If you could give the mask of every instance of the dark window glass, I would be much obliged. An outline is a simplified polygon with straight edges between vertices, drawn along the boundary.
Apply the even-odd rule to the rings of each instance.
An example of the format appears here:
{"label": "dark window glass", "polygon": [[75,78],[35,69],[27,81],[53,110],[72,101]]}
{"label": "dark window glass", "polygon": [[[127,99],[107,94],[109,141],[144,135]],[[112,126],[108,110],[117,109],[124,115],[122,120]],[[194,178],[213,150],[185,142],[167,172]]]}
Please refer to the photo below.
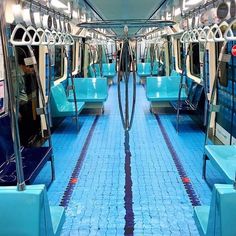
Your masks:
{"label": "dark window glass", "polygon": [[177,60],[178,64],[178,68],[182,70],[183,60],[184,60],[183,55],[183,45],[178,38],[177,43],[177,52],[178,56]]}
{"label": "dark window glass", "polygon": [[54,66],[55,70],[55,80],[59,79],[60,78],[64,75],[64,63],[63,48],[60,46],[55,46],[55,68]]}
{"label": "dark window glass", "polygon": [[191,47],[190,50],[190,73],[195,76],[200,78],[200,68],[199,47],[199,43],[193,43],[189,46]]}

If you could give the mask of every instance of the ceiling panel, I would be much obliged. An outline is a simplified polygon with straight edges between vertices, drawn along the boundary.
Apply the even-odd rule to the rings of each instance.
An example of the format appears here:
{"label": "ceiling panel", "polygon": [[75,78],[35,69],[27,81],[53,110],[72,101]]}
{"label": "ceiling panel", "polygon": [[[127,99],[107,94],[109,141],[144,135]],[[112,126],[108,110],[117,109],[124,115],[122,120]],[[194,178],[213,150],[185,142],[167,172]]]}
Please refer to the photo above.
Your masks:
{"label": "ceiling panel", "polygon": [[[167,2],[167,0],[87,0],[87,1],[104,19],[105,20],[109,20],[130,19],[149,19],[149,17],[164,3],[162,2]],[[129,29],[129,33],[133,34],[133,33],[137,32],[137,28],[133,29]],[[121,34],[123,30],[116,29],[117,34]]]}

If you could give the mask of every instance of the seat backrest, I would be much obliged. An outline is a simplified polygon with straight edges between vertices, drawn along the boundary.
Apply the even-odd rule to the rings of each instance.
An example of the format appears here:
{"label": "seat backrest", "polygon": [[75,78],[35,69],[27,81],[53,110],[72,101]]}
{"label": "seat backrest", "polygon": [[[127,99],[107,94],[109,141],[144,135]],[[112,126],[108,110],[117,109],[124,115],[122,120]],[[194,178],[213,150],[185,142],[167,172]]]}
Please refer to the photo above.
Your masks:
{"label": "seat backrest", "polygon": [[88,69],[88,76],[91,77],[96,77],[95,72],[91,64],[90,66],[89,64]]}
{"label": "seat backrest", "polygon": [[107,78],[96,78],[96,82],[95,80],[96,86],[96,93],[100,94],[104,94],[108,95],[108,87]]}
{"label": "seat backrest", "polygon": [[47,197],[47,193],[44,185],[30,185],[32,186],[27,186],[25,191],[17,191],[15,186],[9,187],[0,187],[0,199],[1,197],[0,206],[0,219],[1,217],[0,226],[0,235],[20,235],[29,236],[54,235],[50,210]]}
{"label": "seat backrest", "polygon": [[14,154],[13,142],[12,139],[11,126],[10,119],[8,115],[6,115],[0,118],[0,165],[6,161],[8,159]]}
{"label": "seat backrest", "polygon": [[180,74],[174,70],[172,70],[171,73],[170,77],[171,76],[180,76]]}
{"label": "seat backrest", "polygon": [[172,77],[167,76],[163,76],[161,77],[165,78],[167,88],[170,93],[171,91],[174,92],[179,91],[180,81],[180,77],[178,76],[170,76]]}
{"label": "seat backrest", "polygon": [[157,74],[159,69],[159,64],[156,60],[153,64],[152,73],[153,73]]}
{"label": "seat backrest", "polygon": [[144,63],[138,63],[137,66],[137,72],[141,73],[144,72]]}
{"label": "seat backrest", "polygon": [[197,107],[204,89],[203,86],[193,81],[192,82],[189,90],[187,99],[189,103],[191,103],[196,109]]}
{"label": "seat backrest", "polygon": [[107,72],[114,73],[115,71],[115,64],[113,63],[103,63],[102,66],[102,70],[103,72]]}
{"label": "seat backrest", "polygon": [[151,73],[151,63],[144,63],[144,69],[145,73]]}
{"label": "seat backrest", "polygon": [[[76,96],[77,97],[83,96],[87,96],[87,82],[88,78],[75,78],[74,81]],[[73,92],[71,89],[70,94],[70,95],[74,93]],[[69,83],[71,86],[71,81]]]}
{"label": "seat backrest", "polygon": [[225,236],[223,235],[231,236],[235,236],[236,234],[236,226],[235,222],[236,216],[236,191],[233,187],[233,185],[225,184],[215,184],[212,192],[212,196],[209,216],[208,223],[207,231],[207,235],[214,235]]}
{"label": "seat backrest", "polygon": [[101,76],[101,73],[100,66],[101,65],[97,64],[92,65],[94,66],[96,77]]}
{"label": "seat backrest", "polygon": [[68,102],[66,95],[65,90],[62,84],[61,83],[56,85],[55,85],[51,87],[51,105],[52,113],[60,112],[61,108],[65,106]]}
{"label": "seat backrest", "polygon": [[161,77],[147,77],[146,80],[146,93],[149,94],[155,93],[157,92],[166,91],[167,87],[166,86],[166,81]]}

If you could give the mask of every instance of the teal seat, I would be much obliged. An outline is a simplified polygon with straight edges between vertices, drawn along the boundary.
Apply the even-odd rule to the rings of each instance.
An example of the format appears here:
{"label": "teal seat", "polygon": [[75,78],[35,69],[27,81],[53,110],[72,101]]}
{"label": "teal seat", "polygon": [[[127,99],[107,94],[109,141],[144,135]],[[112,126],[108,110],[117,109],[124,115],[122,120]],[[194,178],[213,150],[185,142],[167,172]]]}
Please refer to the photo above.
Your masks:
{"label": "teal seat", "polygon": [[88,77],[94,78],[95,77],[101,77],[101,73],[99,64],[92,64],[94,65],[89,65],[88,68]]}
{"label": "teal seat", "polygon": [[233,183],[235,179],[236,167],[236,145],[206,145],[205,148],[205,154],[212,164],[219,172],[223,177],[226,183]]}
{"label": "teal seat", "polygon": [[0,235],[9,236],[41,236],[45,235],[50,236],[59,236],[63,225],[65,221],[65,212],[63,207],[59,206],[49,206],[46,189],[44,185],[31,185],[26,187],[26,191],[17,191],[15,186],[9,187],[0,187],[0,218],[1,216],[0,225]]}
{"label": "teal seat", "polygon": [[91,77],[96,77],[96,75],[94,69],[92,65],[89,65],[88,68],[88,76]]}
{"label": "teal seat", "polygon": [[[180,77],[175,77],[164,76],[160,77],[147,77],[146,86],[146,96],[148,100],[149,101],[153,102],[162,101],[171,101],[178,100],[178,96],[180,80]],[[183,89],[181,95],[182,100],[186,98],[186,94]]]}
{"label": "teal seat", "polygon": [[[51,87],[51,107],[52,117],[59,117],[74,116],[75,114],[75,106],[74,102],[69,102],[66,96],[65,90],[62,84],[58,84]],[[82,102],[78,102],[77,104],[78,112],[80,112],[83,108],[84,107],[84,103]]]}
{"label": "teal seat", "polygon": [[155,61],[153,64],[152,71],[153,72],[150,74],[155,75],[157,76],[159,72],[159,62]]}
{"label": "teal seat", "polygon": [[[75,78],[74,82],[75,84],[76,97],[78,102],[86,102],[84,103],[90,102],[94,103],[99,102],[105,102],[107,99],[108,95],[108,91],[107,78]],[[73,101],[73,94],[71,90],[68,99],[69,101]]]}
{"label": "teal seat", "polygon": [[143,77],[150,76],[151,74],[151,63],[138,63],[137,66],[137,74],[139,77]]}
{"label": "teal seat", "polygon": [[101,77],[101,73],[100,66],[99,64],[94,64],[94,66],[93,64],[94,68],[96,76],[97,77]]}
{"label": "teal seat", "polygon": [[116,74],[115,63],[105,63],[103,64],[102,65],[102,76],[107,77],[114,77]]}
{"label": "teal seat", "polygon": [[203,236],[236,236],[236,226],[235,222],[236,216],[236,191],[232,185],[222,184],[215,184],[212,193],[211,203],[210,207],[208,206],[198,206],[194,208],[194,219],[200,235]]}
{"label": "teal seat", "polygon": [[180,74],[174,70],[172,70],[171,73],[170,77],[171,76],[180,76]]}

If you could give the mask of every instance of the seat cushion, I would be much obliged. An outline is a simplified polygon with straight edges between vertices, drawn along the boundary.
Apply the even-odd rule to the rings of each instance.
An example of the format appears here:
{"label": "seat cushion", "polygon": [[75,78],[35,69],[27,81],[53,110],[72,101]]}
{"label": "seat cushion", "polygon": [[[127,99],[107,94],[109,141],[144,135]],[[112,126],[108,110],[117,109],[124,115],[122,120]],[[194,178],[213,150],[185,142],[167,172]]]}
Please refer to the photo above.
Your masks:
{"label": "seat cushion", "polygon": [[227,183],[233,183],[235,178],[236,164],[236,145],[206,145],[205,148],[205,153],[213,165],[222,175]]}

